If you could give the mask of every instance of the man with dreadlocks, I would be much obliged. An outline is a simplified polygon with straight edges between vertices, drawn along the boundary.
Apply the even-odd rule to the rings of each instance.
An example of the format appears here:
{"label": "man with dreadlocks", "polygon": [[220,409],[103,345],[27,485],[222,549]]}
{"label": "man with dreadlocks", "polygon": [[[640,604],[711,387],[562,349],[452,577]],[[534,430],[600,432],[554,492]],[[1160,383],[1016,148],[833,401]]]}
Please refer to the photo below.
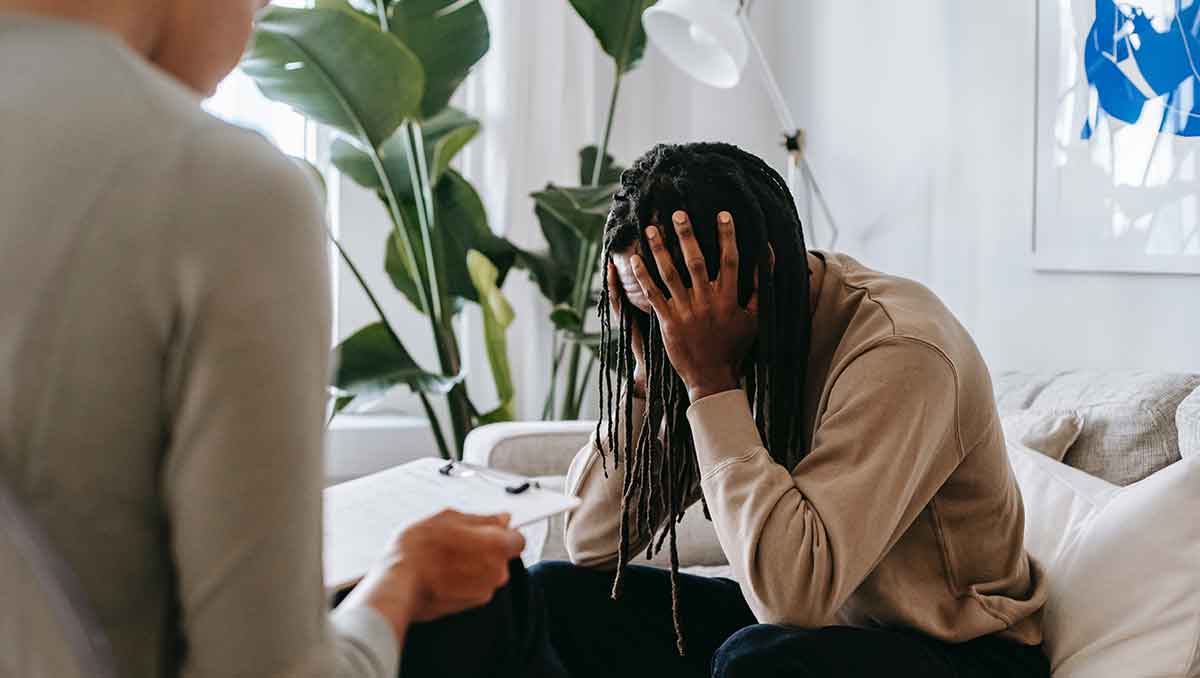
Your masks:
{"label": "man with dreadlocks", "polygon": [[[537,565],[531,574],[546,591],[552,641],[572,676],[813,676],[1047,677],[1039,620],[1047,589],[1040,569],[1023,549],[1024,508],[1008,462],[988,371],[972,339],[933,293],[915,282],[873,271],[844,255],[806,250],[793,198],[779,175],[756,157],[724,143],[656,146],[624,173],[605,230],[605,266],[608,282],[599,307],[607,352],[600,382],[602,415],[594,440],[575,457],[567,482],[584,503],[568,520],[565,539],[572,562]],[[702,500],[735,580],[679,574],[675,528],[685,509]],[[631,565],[634,557],[667,548],[671,571]]]}

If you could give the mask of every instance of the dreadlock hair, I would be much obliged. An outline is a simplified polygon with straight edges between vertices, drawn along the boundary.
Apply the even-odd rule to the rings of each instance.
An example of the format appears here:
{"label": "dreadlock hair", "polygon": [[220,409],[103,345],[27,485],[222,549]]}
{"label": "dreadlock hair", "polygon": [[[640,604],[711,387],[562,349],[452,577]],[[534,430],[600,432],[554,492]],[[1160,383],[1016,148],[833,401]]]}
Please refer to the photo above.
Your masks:
{"label": "dreadlock hair", "polygon": [[[724,210],[733,214],[739,255],[738,300],[745,307],[755,290],[755,271],[758,275],[759,332],[742,369],[743,388],[748,392],[758,430],[773,460],[791,470],[806,453],[808,442],[801,440],[800,411],[811,332],[807,254],[800,219],[792,195],[781,176],[758,157],[722,142],[655,146],[622,173],[604,233],[604,262],[606,269],[615,253],[637,247],[655,283],[670,297],[644,235],[647,225],[668,224],[659,230],[686,288],[693,285],[669,217],[678,209],[688,213],[711,280],[719,270],[718,212]],[[647,559],[668,545],[671,565],[672,613],[679,655],[684,654],[677,579],[679,564],[675,530],[689,504],[700,494],[698,464],[686,414],[689,403],[685,385],[668,360],[657,315],[639,311],[626,301],[614,328],[606,284],[602,286],[598,309],[602,335],[599,420],[596,435],[606,477],[608,454],[624,468],[618,560],[612,594],[615,600],[621,593],[623,572],[630,559],[631,532],[648,537]],[[633,337],[640,336],[646,371],[645,422],[637,439],[633,440],[634,400],[632,396],[635,359]],[[706,503],[703,514],[711,520]]]}

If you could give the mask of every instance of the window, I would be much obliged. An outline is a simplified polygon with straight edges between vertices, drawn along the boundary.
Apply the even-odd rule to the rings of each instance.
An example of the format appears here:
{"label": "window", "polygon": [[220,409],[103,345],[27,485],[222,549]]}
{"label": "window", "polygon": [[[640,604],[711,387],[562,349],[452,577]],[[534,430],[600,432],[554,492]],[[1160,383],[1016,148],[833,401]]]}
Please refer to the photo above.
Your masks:
{"label": "window", "polygon": [[[232,73],[223,81],[214,95],[205,102],[204,106],[210,113],[237,125],[258,131],[272,141],[280,150],[289,155],[313,161],[315,157],[315,131],[305,118],[282,104],[271,102],[261,94],[252,80],[238,69]],[[273,4],[294,7],[302,7],[309,3],[304,0],[275,0]]]}

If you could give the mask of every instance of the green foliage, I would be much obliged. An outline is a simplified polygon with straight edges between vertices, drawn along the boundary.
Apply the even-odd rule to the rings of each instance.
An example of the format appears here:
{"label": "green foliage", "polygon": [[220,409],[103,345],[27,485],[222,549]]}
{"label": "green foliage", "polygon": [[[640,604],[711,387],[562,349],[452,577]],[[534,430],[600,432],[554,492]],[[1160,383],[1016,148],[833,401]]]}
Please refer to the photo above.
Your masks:
{"label": "green foliage", "polygon": [[467,255],[469,273],[481,300],[481,307],[483,314],[487,356],[491,366],[499,404],[494,410],[481,415],[481,421],[487,423],[512,420],[514,416],[513,401],[515,391],[507,356],[506,332],[514,317],[513,310],[498,287],[498,270],[487,257],[472,249]]}
{"label": "green foliage", "polygon": [[424,84],[424,69],[411,50],[393,36],[381,32],[362,16],[353,12],[332,8],[296,9],[273,6],[260,15],[251,45],[241,65],[267,97],[288,104],[313,120],[329,125],[370,145],[378,145],[390,137],[406,119],[418,111]]}
{"label": "green foliage", "polygon": [[570,0],[571,4],[592,30],[604,51],[615,61],[619,73],[625,73],[636,67],[643,56],[646,40],[646,36],[641,23],[641,16],[644,10],[654,4],[655,0]]}
{"label": "green foliage", "polygon": [[337,359],[333,385],[339,396],[375,394],[401,384],[405,384],[416,390],[431,394],[444,395],[464,378],[461,373],[450,377],[430,373],[419,366],[384,322],[376,322],[362,328],[340,343],[335,350]]}
{"label": "green foliage", "polygon": [[[449,168],[450,162],[459,151],[478,134],[481,126],[477,120],[454,108],[448,107],[422,124],[425,156],[432,183],[436,184]],[[338,169],[366,188],[381,192],[383,186],[369,153],[352,140],[344,137],[335,140],[330,149],[331,160]],[[378,152],[397,199],[413,201],[413,186],[404,141],[399,134],[386,140]]]}
{"label": "green foliage", "polygon": [[489,49],[490,37],[486,16],[480,3],[476,1],[466,2],[459,0],[402,0],[391,3],[389,10],[389,30],[412,49],[426,69],[427,81],[420,108],[422,118],[434,117],[446,107],[451,97],[476,62],[480,60]]}
{"label": "green foliage", "polygon": [[[498,287],[520,253],[511,243],[491,233],[484,207],[474,187],[449,167],[456,154],[479,133],[480,123],[446,104],[476,62],[487,52],[490,38],[485,14],[476,0],[320,0],[309,9],[270,8],[260,15],[253,41],[242,65],[265,95],[343,133],[330,147],[331,160],[346,176],[380,196],[393,223],[385,241],[384,266],[394,285],[429,319],[441,370],[424,369],[414,361],[357,267],[335,240],[340,254],[379,315],[379,320],[354,333],[336,348],[338,367],[333,379],[336,412],[358,397],[377,394],[403,383],[419,394],[444,456],[452,456],[427,396],[445,396],[459,452],[467,432],[477,423],[511,417],[511,378],[503,336],[512,314]],[[500,409],[480,416],[466,393],[453,318],[467,302],[483,303],[490,361],[498,386],[507,385]]]}

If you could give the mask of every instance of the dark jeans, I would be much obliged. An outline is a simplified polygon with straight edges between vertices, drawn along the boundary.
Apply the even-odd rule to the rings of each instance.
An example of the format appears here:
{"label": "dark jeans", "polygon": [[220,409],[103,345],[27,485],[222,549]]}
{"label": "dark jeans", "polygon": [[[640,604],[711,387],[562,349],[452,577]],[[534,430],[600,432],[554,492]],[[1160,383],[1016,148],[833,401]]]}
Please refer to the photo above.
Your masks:
{"label": "dark jeans", "polygon": [[498,591],[490,603],[482,607],[430,622],[411,626],[402,648],[400,678],[566,678],[567,674],[550,646],[543,597],[519,560],[510,562],[510,582]]}
{"label": "dark jeans", "polygon": [[626,572],[621,600],[610,600],[612,575],[556,561],[536,565],[529,574],[546,599],[550,641],[571,678],[672,678],[689,676],[723,678],[780,678],[918,676],[925,678],[1049,678],[1049,665],[1040,647],[1023,646],[993,636],[952,645],[907,630],[834,627],[808,630],[757,623],[735,581],[679,574],[679,599],[686,654],[678,657],[671,615],[669,572],[632,565]]}

